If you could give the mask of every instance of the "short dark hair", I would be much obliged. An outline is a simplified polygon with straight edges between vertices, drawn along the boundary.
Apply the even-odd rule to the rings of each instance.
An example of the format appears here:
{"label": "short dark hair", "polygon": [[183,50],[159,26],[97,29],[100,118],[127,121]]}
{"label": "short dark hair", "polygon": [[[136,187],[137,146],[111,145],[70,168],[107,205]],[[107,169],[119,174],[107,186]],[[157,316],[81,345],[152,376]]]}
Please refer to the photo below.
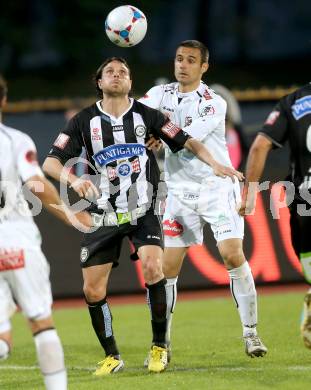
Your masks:
{"label": "short dark hair", "polygon": [[7,84],[5,80],[2,76],[1,74],[0,77],[0,100],[2,100],[6,95],[7,97],[8,87],[7,89]]}
{"label": "short dark hair", "polygon": [[102,97],[102,91],[98,86],[98,80],[100,80],[102,76],[102,72],[106,65],[113,61],[117,61],[125,65],[129,71],[130,80],[132,78],[131,75],[131,71],[129,66],[126,60],[122,57],[118,57],[114,56],[115,57],[110,57],[105,60],[99,67],[96,72],[93,78],[93,79],[95,83],[97,94],[100,96],[98,97]]}
{"label": "short dark hair", "polygon": [[183,47],[196,48],[200,50],[201,58],[201,64],[205,62],[208,63],[209,57],[209,53],[208,49],[202,42],[195,40],[185,40],[178,45],[177,50],[179,47]]}

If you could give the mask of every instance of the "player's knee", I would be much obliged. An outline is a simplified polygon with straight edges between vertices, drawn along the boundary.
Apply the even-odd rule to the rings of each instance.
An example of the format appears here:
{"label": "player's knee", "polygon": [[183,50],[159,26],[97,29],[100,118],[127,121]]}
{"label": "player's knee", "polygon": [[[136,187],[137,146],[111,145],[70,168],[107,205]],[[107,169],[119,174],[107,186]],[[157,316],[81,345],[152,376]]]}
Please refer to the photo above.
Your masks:
{"label": "player's knee", "polygon": [[53,374],[61,371],[65,369],[64,356],[62,345],[57,333],[55,329],[45,329],[34,335],[34,339],[36,348],[39,365],[42,373],[45,375]]}
{"label": "player's knee", "polygon": [[142,267],[144,276],[146,283],[155,283],[153,282],[159,280],[163,277],[162,266],[160,259],[151,256],[147,256],[144,260],[142,264]]}
{"label": "player's knee", "polygon": [[233,249],[227,250],[222,251],[221,255],[225,264],[228,269],[236,268],[241,266],[244,263],[245,259],[243,251],[241,248],[237,248]]}
{"label": "player's knee", "polygon": [[106,294],[106,287],[104,286],[96,286],[85,282],[83,286],[83,290],[85,297],[88,302],[97,302],[105,298]]}

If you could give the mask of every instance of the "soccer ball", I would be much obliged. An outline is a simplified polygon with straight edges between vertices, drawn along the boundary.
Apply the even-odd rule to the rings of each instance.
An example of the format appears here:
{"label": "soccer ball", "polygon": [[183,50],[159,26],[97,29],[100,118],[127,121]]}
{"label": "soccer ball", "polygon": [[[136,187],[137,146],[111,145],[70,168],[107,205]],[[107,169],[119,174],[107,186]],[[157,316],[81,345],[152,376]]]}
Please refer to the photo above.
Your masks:
{"label": "soccer ball", "polygon": [[106,33],[111,42],[121,47],[130,47],[136,45],[141,42],[145,35],[147,30],[147,21],[145,15],[140,10],[135,7],[128,5],[123,5],[125,6],[120,6],[112,10],[108,15],[105,22],[105,27]]}

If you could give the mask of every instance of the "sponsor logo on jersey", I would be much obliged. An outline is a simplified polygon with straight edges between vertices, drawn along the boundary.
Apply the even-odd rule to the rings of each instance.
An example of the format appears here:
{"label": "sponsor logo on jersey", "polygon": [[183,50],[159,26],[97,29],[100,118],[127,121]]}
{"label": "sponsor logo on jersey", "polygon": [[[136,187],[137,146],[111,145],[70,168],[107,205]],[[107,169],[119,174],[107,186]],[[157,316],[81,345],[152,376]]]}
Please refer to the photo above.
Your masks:
{"label": "sponsor logo on jersey", "polygon": [[136,136],[139,137],[144,137],[146,134],[146,127],[143,125],[138,125],[136,126],[134,131]]}
{"label": "sponsor logo on jersey", "polygon": [[212,98],[212,97],[208,91],[207,89],[206,89],[203,94],[203,97],[207,100],[211,100]]}
{"label": "sponsor logo on jersey", "polygon": [[26,155],[25,153],[25,158],[27,161],[28,162],[34,165],[38,165],[37,154],[35,151],[31,150],[29,151],[27,151]]}
{"label": "sponsor logo on jersey", "polygon": [[159,236],[151,235],[147,235],[147,237],[145,238],[150,239],[155,239],[160,240],[160,237]]}
{"label": "sponsor logo on jersey", "polygon": [[22,268],[25,266],[24,253],[24,251],[20,249],[1,249],[0,252],[0,272]]}
{"label": "sponsor logo on jersey", "polygon": [[131,173],[132,172],[131,165],[130,163],[121,163],[123,164],[119,164],[116,169],[117,171],[118,176],[125,177],[129,176]]}
{"label": "sponsor logo on jersey", "polygon": [[209,106],[204,107],[201,113],[201,116],[211,116],[215,114],[215,108],[211,105],[207,105]]}
{"label": "sponsor logo on jersey", "polygon": [[295,101],[295,104],[291,106],[293,117],[297,120],[301,119],[302,117],[306,115],[311,114],[311,95],[309,95]]}
{"label": "sponsor logo on jersey", "polygon": [[268,116],[264,124],[267,125],[273,125],[277,119],[279,117],[280,113],[279,111],[272,111]]}
{"label": "sponsor logo on jersey", "polygon": [[63,150],[66,146],[69,141],[70,138],[69,135],[68,135],[64,133],[60,133],[56,139],[53,145],[58,148]]}
{"label": "sponsor logo on jersey", "polygon": [[174,112],[174,108],[169,107],[165,106],[163,106],[162,109],[170,112]]}
{"label": "sponsor logo on jersey", "polygon": [[99,152],[94,155],[93,154],[93,158],[101,167],[107,165],[107,164],[117,160],[131,158],[129,157],[142,156],[145,152],[145,146],[141,144],[137,143],[129,143],[127,144],[119,144],[111,145],[103,149]]}
{"label": "sponsor logo on jersey", "polygon": [[183,198],[186,200],[195,200],[199,199],[199,195],[198,193],[194,193],[185,191],[183,194]]}
{"label": "sponsor logo on jersey", "polygon": [[164,235],[172,237],[176,237],[182,235],[184,229],[182,225],[176,220],[173,219],[163,220],[163,229]]}
{"label": "sponsor logo on jersey", "polygon": [[173,138],[174,138],[179,131],[181,131],[181,129],[170,121],[169,121],[161,128],[162,132],[166,134],[168,137]]}
{"label": "sponsor logo on jersey", "polygon": [[112,131],[114,132],[119,131],[123,131],[124,127],[123,129],[123,125],[114,125],[116,126],[112,126]]}
{"label": "sponsor logo on jersey", "polygon": [[187,116],[185,118],[185,127],[189,126],[192,122],[192,118],[193,117]]}
{"label": "sponsor logo on jersey", "polygon": [[101,130],[98,128],[92,128],[91,133],[92,133],[92,137],[91,135],[93,141],[101,141],[102,139]]}
{"label": "sponsor logo on jersey", "polygon": [[[137,158],[133,160],[134,161],[123,163],[125,162],[123,162],[116,167],[107,166],[107,172],[109,180],[112,181],[116,179],[118,177],[123,177],[127,176],[132,173],[140,173],[141,171],[140,163],[138,158]],[[124,166],[128,164],[128,168]]]}
{"label": "sponsor logo on jersey", "polygon": [[80,253],[80,258],[81,262],[85,262],[87,259],[89,255],[89,251],[88,248],[84,247],[82,247]]}

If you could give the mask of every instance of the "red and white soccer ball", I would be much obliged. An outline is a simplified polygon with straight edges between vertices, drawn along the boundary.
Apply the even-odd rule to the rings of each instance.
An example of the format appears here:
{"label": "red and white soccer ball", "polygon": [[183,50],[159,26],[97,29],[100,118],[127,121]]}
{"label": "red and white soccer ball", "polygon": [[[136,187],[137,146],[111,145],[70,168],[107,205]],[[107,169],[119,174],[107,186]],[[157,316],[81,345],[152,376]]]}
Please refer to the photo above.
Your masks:
{"label": "red and white soccer ball", "polygon": [[142,11],[135,7],[130,5],[123,5],[125,6],[120,6],[112,10],[108,15],[105,22],[105,27],[106,33],[111,42],[121,47],[131,47],[141,42],[145,35],[147,30],[147,21],[145,16]]}

